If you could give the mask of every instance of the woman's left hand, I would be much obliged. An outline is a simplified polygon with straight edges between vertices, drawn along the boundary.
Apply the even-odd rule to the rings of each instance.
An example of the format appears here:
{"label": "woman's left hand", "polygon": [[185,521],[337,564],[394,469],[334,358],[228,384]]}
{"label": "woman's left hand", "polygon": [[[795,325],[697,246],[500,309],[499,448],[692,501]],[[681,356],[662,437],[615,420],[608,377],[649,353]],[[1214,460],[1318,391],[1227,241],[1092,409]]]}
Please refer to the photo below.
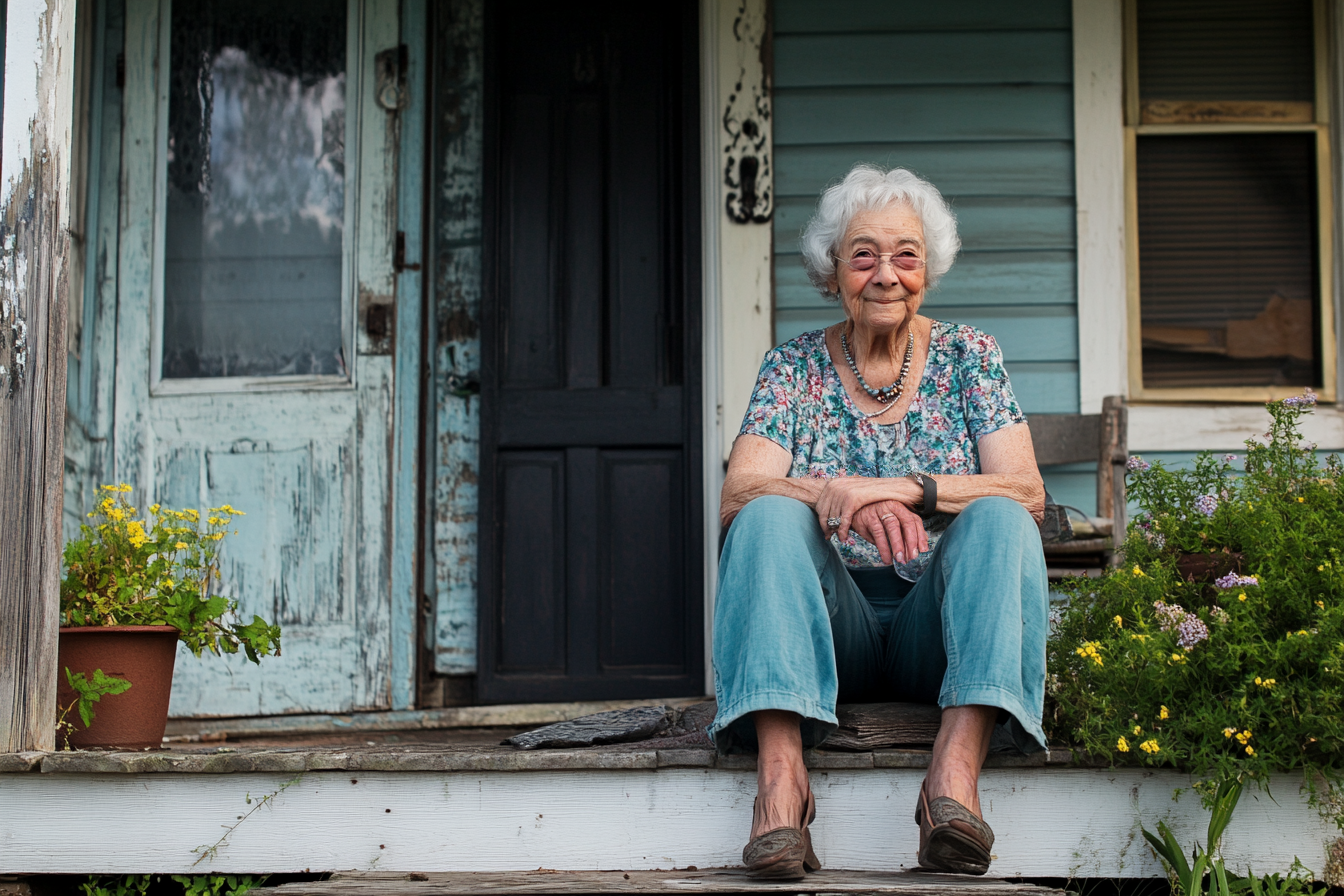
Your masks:
{"label": "woman's left hand", "polygon": [[[895,493],[904,480],[887,480],[864,477],[839,477],[827,481],[816,500],[815,509],[823,531],[827,533],[836,532],[842,542],[848,542],[854,517],[859,510],[867,505],[886,500],[901,500],[906,496]],[[828,521],[833,519],[840,521],[837,526],[828,526]]]}

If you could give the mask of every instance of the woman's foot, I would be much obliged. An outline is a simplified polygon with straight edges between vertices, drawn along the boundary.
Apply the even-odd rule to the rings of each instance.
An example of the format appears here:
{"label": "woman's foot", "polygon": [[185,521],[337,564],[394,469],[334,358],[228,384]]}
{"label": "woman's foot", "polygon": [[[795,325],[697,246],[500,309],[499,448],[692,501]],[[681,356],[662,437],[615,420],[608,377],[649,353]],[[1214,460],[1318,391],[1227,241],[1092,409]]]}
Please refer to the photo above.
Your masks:
{"label": "woman's foot", "polygon": [[758,795],[754,804],[751,838],[743,853],[743,860],[749,875],[756,878],[799,879],[808,871],[820,870],[820,864],[813,851],[808,826],[815,815],[815,808],[802,755],[800,718],[797,714],[781,711],[761,711],[754,715],[758,741]]}
{"label": "woman's foot", "polygon": [[978,775],[988,751],[989,742],[998,710],[994,707],[975,705],[945,708],[926,779],[922,785],[915,817],[920,829],[919,866],[925,870],[982,875],[988,870],[994,838],[992,830],[984,823],[978,793]]}

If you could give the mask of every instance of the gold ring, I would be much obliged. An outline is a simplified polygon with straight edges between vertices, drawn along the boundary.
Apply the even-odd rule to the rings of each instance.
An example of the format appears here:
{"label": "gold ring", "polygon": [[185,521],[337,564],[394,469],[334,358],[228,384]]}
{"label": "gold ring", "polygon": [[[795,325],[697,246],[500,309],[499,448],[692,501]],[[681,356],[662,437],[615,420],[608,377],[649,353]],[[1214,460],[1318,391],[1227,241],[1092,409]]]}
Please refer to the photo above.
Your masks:
{"label": "gold ring", "polygon": [[887,519],[892,518],[896,516],[895,514],[887,514],[887,515],[880,517],[880,521],[884,521]]}

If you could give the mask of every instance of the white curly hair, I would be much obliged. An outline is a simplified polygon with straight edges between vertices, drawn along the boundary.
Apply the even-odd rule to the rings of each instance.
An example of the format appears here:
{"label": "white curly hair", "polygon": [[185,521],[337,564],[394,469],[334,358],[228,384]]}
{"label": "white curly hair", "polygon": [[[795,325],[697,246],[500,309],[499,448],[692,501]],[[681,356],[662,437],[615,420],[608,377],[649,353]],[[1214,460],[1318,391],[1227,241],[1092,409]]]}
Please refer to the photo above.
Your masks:
{"label": "white curly hair", "polygon": [[955,217],[939,190],[933,184],[904,168],[887,169],[860,162],[839,182],[826,189],[819,199],[816,212],[806,226],[800,238],[804,266],[810,280],[827,299],[834,300],[839,297],[829,291],[827,282],[835,277],[836,263],[834,256],[855,214],[861,211],[885,208],[894,203],[906,204],[920,219],[924,231],[926,254],[926,285],[931,290],[951,267],[961,245]]}

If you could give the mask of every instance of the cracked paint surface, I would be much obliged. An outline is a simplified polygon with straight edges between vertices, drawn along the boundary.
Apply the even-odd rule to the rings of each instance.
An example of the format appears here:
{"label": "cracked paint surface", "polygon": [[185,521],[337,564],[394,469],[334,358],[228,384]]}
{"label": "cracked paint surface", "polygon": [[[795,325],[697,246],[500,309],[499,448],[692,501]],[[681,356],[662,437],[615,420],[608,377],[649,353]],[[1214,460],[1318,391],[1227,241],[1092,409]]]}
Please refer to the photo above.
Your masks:
{"label": "cracked paint surface", "polygon": [[433,620],[435,672],[451,676],[476,672],[477,622],[477,527],[480,409],[479,386],[479,324],[482,260],[483,0],[454,0],[437,20],[435,39],[438,48],[433,103],[434,250],[433,295],[434,334],[433,581],[435,603]]}

